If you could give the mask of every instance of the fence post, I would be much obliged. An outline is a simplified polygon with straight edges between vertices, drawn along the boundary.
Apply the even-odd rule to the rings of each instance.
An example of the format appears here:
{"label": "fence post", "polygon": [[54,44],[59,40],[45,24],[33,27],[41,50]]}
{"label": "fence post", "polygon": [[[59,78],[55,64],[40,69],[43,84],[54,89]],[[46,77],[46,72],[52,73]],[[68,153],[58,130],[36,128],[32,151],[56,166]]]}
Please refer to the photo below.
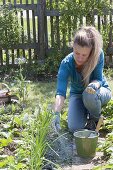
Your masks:
{"label": "fence post", "polygon": [[0,65],[3,65],[3,59],[2,48],[0,48]]}
{"label": "fence post", "polygon": [[38,3],[37,9],[38,11],[38,35],[39,49],[39,58],[40,60],[44,60],[45,54],[45,21],[44,23],[45,16],[45,12],[46,0],[39,0]]}

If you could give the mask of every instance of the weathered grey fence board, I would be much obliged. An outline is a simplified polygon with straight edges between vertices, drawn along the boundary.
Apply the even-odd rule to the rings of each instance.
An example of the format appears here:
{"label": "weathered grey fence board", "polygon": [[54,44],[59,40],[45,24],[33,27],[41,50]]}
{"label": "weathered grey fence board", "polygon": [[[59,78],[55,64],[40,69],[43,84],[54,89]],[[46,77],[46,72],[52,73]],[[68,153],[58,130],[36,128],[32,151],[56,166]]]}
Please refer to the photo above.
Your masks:
{"label": "weathered grey fence board", "polygon": [[[61,16],[61,14],[58,10],[52,9],[50,10],[46,9],[45,14],[47,16]],[[38,15],[38,13],[35,14]]]}
{"label": "weathered grey fence board", "polygon": [[[107,55],[110,56],[108,55],[113,55],[113,47],[109,47],[107,50]],[[113,45],[112,44],[112,46],[113,46]]]}
{"label": "weathered grey fence board", "polygon": [[46,0],[40,0],[37,2],[39,2],[37,7],[39,12],[38,19],[38,34],[39,38],[38,36],[39,40],[38,38],[39,42],[39,51],[40,59],[43,60],[45,55],[45,39],[44,41],[45,35],[44,29],[45,27],[45,21],[44,23],[45,19],[44,21],[45,17],[45,8]]}
{"label": "weathered grey fence board", "polygon": [[[110,27],[109,40],[109,47],[113,47],[112,44],[113,46],[112,41],[113,41],[112,36],[113,25],[112,24],[112,14],[111,12],[109,18],[110,16]],[[113,58],[112,57],[113,53],[111,54],[109,54],[109,63],[112,63],[113,62]],[[110,0],[110,4],[112,5],[112,0]]]}
{"label": "weathered grey fence board", "polygon": [[[32,12],[32,24],[33,38],[33,42],[36,43],[36,27],[35,14],[35,9],[33,9]],[[35,49],[34,47],[34,55],[33,59],[37,60],[36,59],[36,55],[37,57],[38,53],[36,49],[37,48],[39,47],[37,45]],[[32,0],[31,4],[32,2],[32,6],[34,4],[34,0]]]}
{"label": "weathered grey fence board", "polygon": [[[50,10],[46,9],[45,13],[47,17],[48,16],[61,16],[62,15],[60,11],[59,13],[59,11],[54,9]],[[104,16],[105,15],[109,15],[109,13],[108,9],[103,9]],[[97,9],[94,9],[93,14],[94,15],[98,15],[99,13]],[[111,9],[111,13],[113,16],[113,9]],[[34,14],[38,16],[38,13],[36,13]]]}
{"label": "weathered grey fence board", "polygon": [[0,64],[3,65],[3,56],[2,58],[3,54],[3,52],[0,48]]}
{"label": "weathered grey fence board", "polygon": [[35,17],[35,13],[33,9],[32,11],[32,19],[33,31],[33,40],[35,44],[36,42],[36,26]]}
{"label": "weathered grey fence board", "polygon": [[[24,26],[23,15],[23,11],[21,11],[20,13],[21,25],[23,29]],[[24,28],[22,31],[22,45],[24,42]],[[23,56],[25,59],[25,50],[23,48],[22,52],[23,50]],[[20,4],[22,4],[22,0],[20,0]]]}
{"label": "weathered grey fence board", "polygon": [[14,57],[14,50],[12,50],[12,63],[14,66],[14,60],[15,62]]}
{"label": "weathered grey fence board", "polygon": [[[31,41],[30,30],[30,22],[29,18],[30,18],[29,14],[29,10],[27,8],[26,13],[26,17],[27,25],[27,29],[28,43],[32,42]],[[31,49],[28,49],[28,58],[30,64],[31,62]],[[26,5],[28,5],[28,0],[26,0]]]}
{"label": "weathered grey fence board", "polygon": [[[23,9],[26,10],[36,10],[37,8],[37,4],[14,4],[14,7],[17,8]],[[16,1],[15,0],[15,2],[16,2]],[[12,6],[13,8],[13,5]]]}
{"label": "weathered grey fence board", "polygon": [[6,65],[9,65],[9,51],[7,50],[5,51],[6,57]]}

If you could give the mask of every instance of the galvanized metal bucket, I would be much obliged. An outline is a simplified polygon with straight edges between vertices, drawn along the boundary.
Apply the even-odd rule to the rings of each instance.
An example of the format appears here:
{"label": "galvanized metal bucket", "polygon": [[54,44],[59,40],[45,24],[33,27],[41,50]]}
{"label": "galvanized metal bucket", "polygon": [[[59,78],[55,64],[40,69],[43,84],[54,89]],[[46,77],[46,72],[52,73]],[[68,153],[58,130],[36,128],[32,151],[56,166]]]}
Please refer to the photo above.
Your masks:
{"label": "galvanized metal bucket", "polygon": [[88,130],[84,129],[86,130],[82,130],[74,132],[75,141],[77,152],[77,154],[81,157],[86,157],[84,158],[89,157],[94,157],[96,153],[96,149],[98,141],[98,133],[94,131]]}

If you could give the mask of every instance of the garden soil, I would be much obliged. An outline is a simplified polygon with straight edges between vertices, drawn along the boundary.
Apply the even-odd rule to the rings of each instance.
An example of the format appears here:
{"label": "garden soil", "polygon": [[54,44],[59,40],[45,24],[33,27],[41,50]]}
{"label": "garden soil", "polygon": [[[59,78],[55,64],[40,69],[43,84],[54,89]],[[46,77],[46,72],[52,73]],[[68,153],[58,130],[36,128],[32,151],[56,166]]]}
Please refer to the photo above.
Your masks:
{"label": "garden soil", "polygon": [[[96,166],[100,165],[100,166],[104,164],[105,163],[102,158],[103,157],[103,153],[101,152],[96,152],[96,154],[94,158],[82,158],[77,155],[76,147],[75,142],[74,136],[68,132],[61,135],[51,134],[53,135],[49,136],[49,140],[52,140],[52,144],[51,146],[53,149],[54,150],[50,149],[47,153],[46,158],[50,160],[56,164],[58,164],[61,168],[61,170],[91,170]],[[60,168],[54,168],[52,164],[51,163],[45,167],[44,170],[56,170]],[[100,141],[105,140],[104,138],[100,138],[99,136],[98,142],[100,139]]]}

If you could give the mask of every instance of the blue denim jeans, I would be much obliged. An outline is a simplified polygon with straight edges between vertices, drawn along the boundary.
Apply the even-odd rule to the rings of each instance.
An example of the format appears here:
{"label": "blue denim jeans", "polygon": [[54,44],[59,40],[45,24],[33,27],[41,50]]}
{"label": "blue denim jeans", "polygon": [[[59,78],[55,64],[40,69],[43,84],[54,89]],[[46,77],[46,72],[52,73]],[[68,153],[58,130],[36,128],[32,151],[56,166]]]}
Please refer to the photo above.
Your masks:
{"label": "blue denim jeans", "polygon": [[71,132],[75,132],[74,131],[79,129],[83,129],[86,123],[87,119],[87,116],[89,113],[90,117],[91,118],[95,120],[93,121],[98,121],[99,118],[101,114],[101,110],[102,106],[108,103],[111,98],[111,91],[109,89],[102,87],[101,88],[97,90],[95,94],[90,94],[85,91],[81,94],[76,94],[71,96],[69,100],[68,120],[68,127]]}

